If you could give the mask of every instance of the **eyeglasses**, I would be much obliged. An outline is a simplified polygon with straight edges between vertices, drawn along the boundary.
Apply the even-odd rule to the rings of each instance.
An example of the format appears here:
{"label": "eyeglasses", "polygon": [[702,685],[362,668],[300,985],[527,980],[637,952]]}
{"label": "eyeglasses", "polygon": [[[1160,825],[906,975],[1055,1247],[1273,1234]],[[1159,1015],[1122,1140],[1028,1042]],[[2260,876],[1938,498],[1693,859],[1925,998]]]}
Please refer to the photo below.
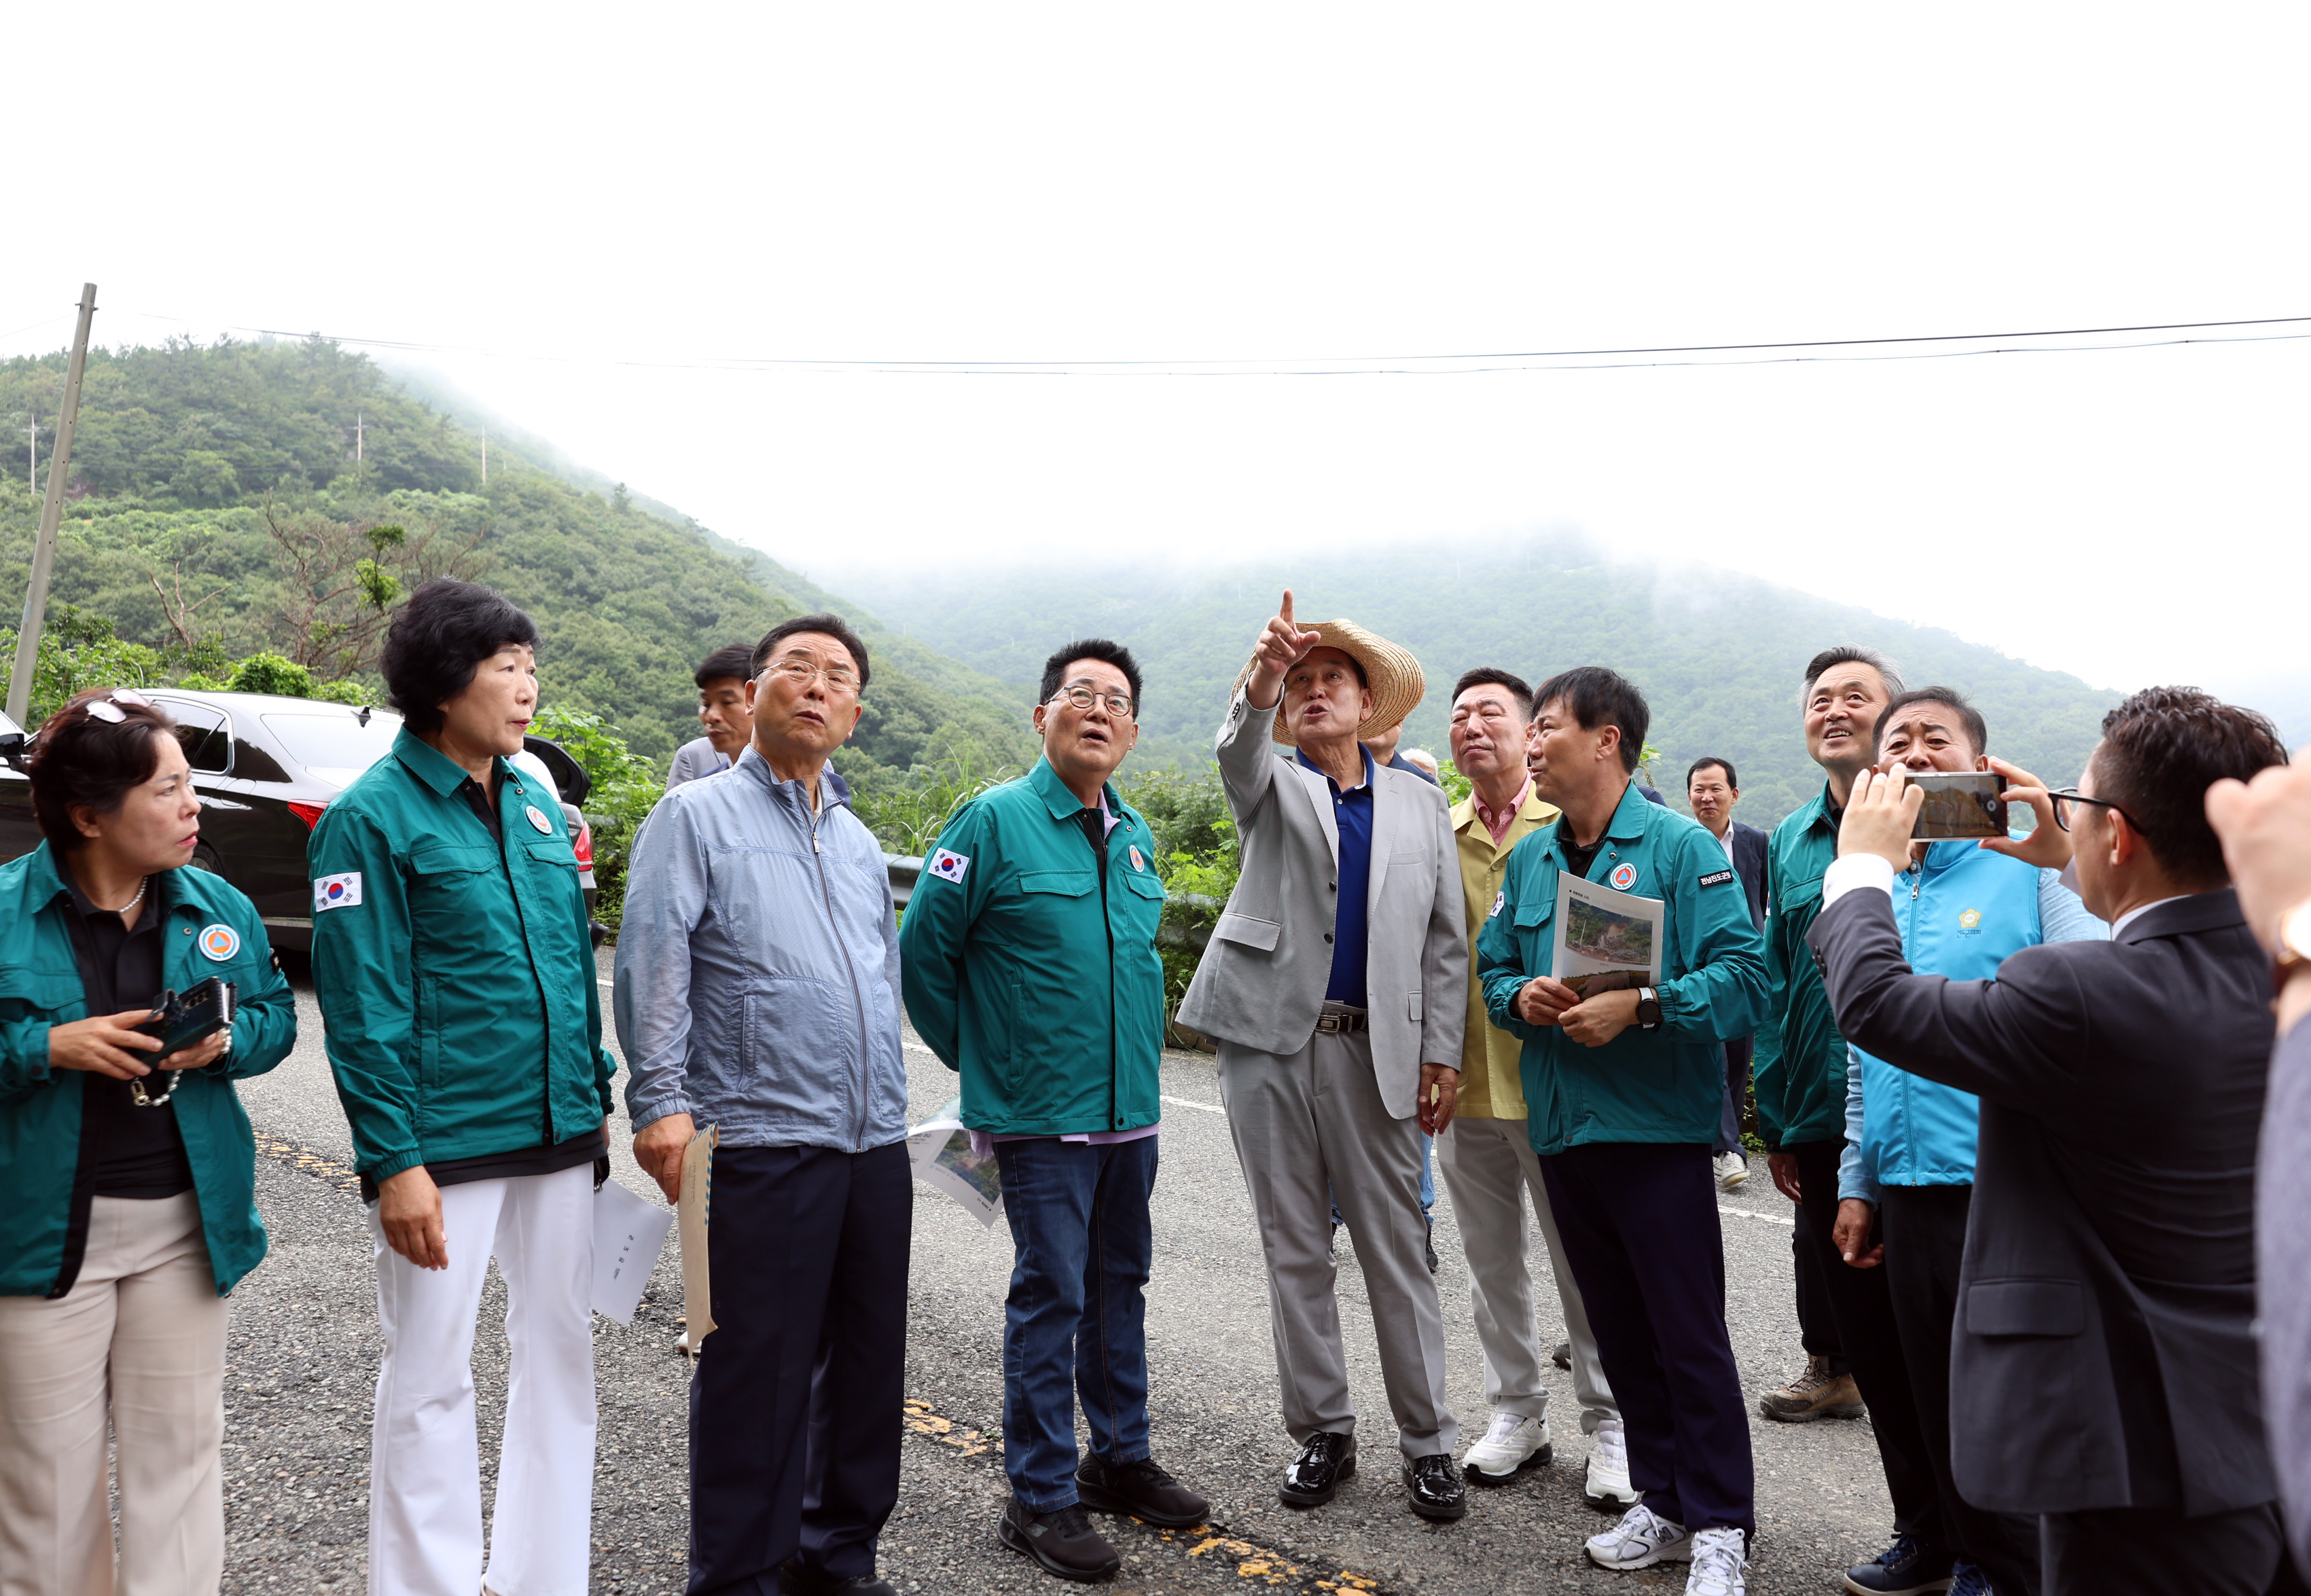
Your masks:
{"label": "eyeglasses", "polygon": [[132,690],[118,689],[85,705],[88,714],[110,724],[121,724],[126,718],[120,705],[149,710],[153,707],[147,699]]}
{"label": "eyeglasses", "polygon": [[2054,819],[2059,827],[2066,833],[2071,830],[2071,815],[2067,805],[2084,804],[2110,809],[2123,815],[2137,832],[2144,830],[2140,822],[2114,802],[2081,795],[2074,787],[2049,792]]}
{"label": "eyeglasses", "polygon": [[829,690],[838,693],[854,693],[859,688],[859,679],[855,673],[840,666],[822,667],[799,658],[789,658],[772,662],[766,668],[766,674],[777,675],[797,687],[807,687],[815,680],[824,679]]}
{"label": "eyeglasses", "polygon": [[1083,685],[1072,685],[1055,693],[1050,702],[1054,702],[1064,697],[1078,711],[1088,711],[1096,702],[1103,704],[1117,720],[1129,720],[1133,718],[1134,705],[1129,697],[1119,694],[1097,693]]}

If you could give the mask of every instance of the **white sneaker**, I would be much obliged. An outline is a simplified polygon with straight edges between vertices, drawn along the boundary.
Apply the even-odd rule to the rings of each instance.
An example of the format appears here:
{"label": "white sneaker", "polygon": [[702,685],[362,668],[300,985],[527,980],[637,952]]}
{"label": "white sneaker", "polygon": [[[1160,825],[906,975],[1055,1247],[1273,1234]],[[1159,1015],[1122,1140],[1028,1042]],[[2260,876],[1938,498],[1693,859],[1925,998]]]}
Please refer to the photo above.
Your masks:
{"label": "white sneaker", "polygon": [[1603,1420],[1592,1440],[1584,1484],[1584,1497],[1593,1506],[1626,1505],[1637,1503],[1638,1496],[1630,1484],[1623,1423],[1618,1418]]}
{"label": "white sneaker", "polygon": [[1694,1532],[1690,1544],[1691,1566],[1686,1588],[1687,1596],[1746,1596],[1745,1536],[1739,1528],[1717,1527]]}
{"label": "white sneaker", "polygon": [[1496,1409],[1486,1435],[1469,1449],[1463,1459],[1463,1474],[1469,1483],[1484,1485],[1504,1484],[1523,1470],[1547,1465],[1554,1455],[1547,1420]]}
{"label": "white sneaker", "polygon": [[1662,1520],[1641,1503],[1631,1507],[1614,1527],[1585,1541],[1587,1556],[1600,1567],[1620,1571],[1641,1569],[1663,1561],[1682,1561],[1693,1557],[1694,1539],[1684,1527]]}
{"label": "white sneaker", "polygon": [[1747,1158],[1738,1151],[1730,1150],[1714,1157],[1713,1166],[1720,1189],[1731,1190],[1746,1182],[1750,1177]]}

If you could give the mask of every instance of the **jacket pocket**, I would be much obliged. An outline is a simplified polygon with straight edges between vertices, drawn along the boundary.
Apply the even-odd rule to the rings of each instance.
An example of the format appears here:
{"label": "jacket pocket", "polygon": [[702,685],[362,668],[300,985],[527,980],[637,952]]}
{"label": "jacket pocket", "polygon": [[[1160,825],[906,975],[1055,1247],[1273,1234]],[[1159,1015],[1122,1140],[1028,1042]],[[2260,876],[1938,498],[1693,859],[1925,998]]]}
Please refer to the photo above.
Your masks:
{"label": "jacket pocket", "polygon": [[531,858],[547,863],[567,866],[574,869],[577,864],[573,845],[567,839],[553,838],[531,842],[526,844],[526,850]]}
{"label": "jacket pocket", "polygon": [[1535,900],[1522,902],[1516,905],[1512,924],[1521,930],[1546,924],[1553,919],[1556,895],[1555,883],[1549,893]]}
{"label": "jacket pocket", "polygon": [[1096,886],[1096,876],[1092,871],[1044,871],[1023,872],[1019,878],[1021,890],[1025,893],[1055,894],[1071,897],[1080,897],[1089,894]]}
{"label": "jacket pocket", "polygon": [[2083,1332],[2085,1316],[2083,1289],[2077,1281],[2059,1279],[2010,1278],[1977,1280],[1967,1288],[1965,1305],[1967,1329],[1973,1334],[1989,1337],[2074,1337]]}
{"label": "jacket pocket", "polygon": [[1280,937],[1280,923],[1234,912],[1223,912],[1213,933],[1217,938],[1263,952],[1273,952]]}
{"label": "jacket pocket", "polygon": [[1423,994],[1419,992],[1413,992],[1408,995],[1408,1017],[1414,1024],[1419,1024],[1423,1018]]}

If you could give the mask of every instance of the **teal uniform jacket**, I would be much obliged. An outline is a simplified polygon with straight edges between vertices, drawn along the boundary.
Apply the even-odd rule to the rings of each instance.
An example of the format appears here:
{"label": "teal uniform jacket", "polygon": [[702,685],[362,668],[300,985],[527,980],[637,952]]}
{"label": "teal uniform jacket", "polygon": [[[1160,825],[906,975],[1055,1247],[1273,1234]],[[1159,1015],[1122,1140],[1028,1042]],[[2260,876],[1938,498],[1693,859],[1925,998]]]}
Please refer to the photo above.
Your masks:
{"label": "teal uniform jacket", "polygon": [[361,1172],[378,1182],[421,1163],[486,1156],[567,1141],[600,1129],[610,1112],[615,1063],[601,1046],[597,980],[575,856],[555,795],[501,758],[496,798],[503,848],[458,789],[467,772],[405,728],[391,749],[327,807],[309,842],[308,861],[315,894],[312,963],[332,1067]]}
{"label": "teal uniform jacket", "polygon": [[[90,1017],[69,926],[72,897],[46,843],[0,868],[0,1209],[8,1218],[0,1243],[0,1296],[48,1296],[62,1268],[81,1138],[84,1071],[50,1069],[47,1033],[53,1026]],[[237,988],[232,1046],[223,1058],[202,1070],[181,1073],[170,1100],[191,1168],[212,1272],[221,1296],[263,1259],[267,1241],[254,1199],[255,1138],[231,1082],[271,1070],[290,1051],[297,1029],[293,997],[276,966],[260,916],[249,898],[219,876],[190,866],[161,875],[163,985],[181,992],[214,975]]]}
{"label": "teal uniform jacket", "polygon": [[1544,1156],[1587,1143],[1712,1143],[1717,1132],[1725,1086],[1723,1041],[1752,1034],[1766,1010],[1764,952],[1743,892],[1721,844],[1697,823],[1648,802],[1632,784],[1611,816],[1586,879],[1664,903],[1661,1027],[1648,1033],[1633,1025],[1600,1048],[1569,1042],[1560,1026],[1531,1026],[1513,1013],[1515,996],[1532,976],[1553,974],[1554,920],[1564,861],[1561,819],[1525,837],[1510,853],[1503,888],[1478,940],[1478,977],[1491,1022],[1524,1041],[1520,1060],[1531,1144]]}
{"label": "teal uniform jacket", "polygon": [[1121,820],[1106,836],[1104,875],[1080,819],[1084,807],[1045,761],[1027,775],[976,797],[948,821],[912,892],[900,933],[904,1006],[920,1036],[962,1079],[962,1117],[967,1127],[991,1134],[1066,1135],[1142,1128],[1159,1121],[1164,973],[1155,946],[1165,891],[1155,869],[1153,834],[1144,818],[1103,788],[1107,809]]}
{"label": "teal uniform jacket", "polygon": [[1770,1151],[1821,1141],[1844,1140],[1847,1051],[1805,938],[1822,906],[1822,877],[1836,856],[1836,829],[1830,817],[1825,787],[1812,800],[1780,823],[1768,842],[1767,871],[1771,904],[1765,937],[1770,1005],[1767,1020],[1756,1035],[1753,1056],[1754,1089],[1762,1138]]}

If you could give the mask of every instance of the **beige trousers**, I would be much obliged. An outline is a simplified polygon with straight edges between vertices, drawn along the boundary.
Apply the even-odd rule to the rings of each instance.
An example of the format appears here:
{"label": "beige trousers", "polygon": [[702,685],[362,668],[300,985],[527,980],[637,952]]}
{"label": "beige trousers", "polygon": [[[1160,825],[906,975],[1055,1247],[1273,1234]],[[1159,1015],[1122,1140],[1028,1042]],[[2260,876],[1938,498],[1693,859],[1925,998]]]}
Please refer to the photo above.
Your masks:
{"label": "beige trousers", "polygon": [[[222,1390],[228,1307],[216,1293],[194,1193],[157,1200],[93,1198],[83,1267],[63,1298],[0,1297],[0,1596],[214,1596],[222,1577],[223,1538],[220,1452],[223,1426]],[[108,1489],[107,1417],[116,1440],[121,1526],[117,1574]]]}

